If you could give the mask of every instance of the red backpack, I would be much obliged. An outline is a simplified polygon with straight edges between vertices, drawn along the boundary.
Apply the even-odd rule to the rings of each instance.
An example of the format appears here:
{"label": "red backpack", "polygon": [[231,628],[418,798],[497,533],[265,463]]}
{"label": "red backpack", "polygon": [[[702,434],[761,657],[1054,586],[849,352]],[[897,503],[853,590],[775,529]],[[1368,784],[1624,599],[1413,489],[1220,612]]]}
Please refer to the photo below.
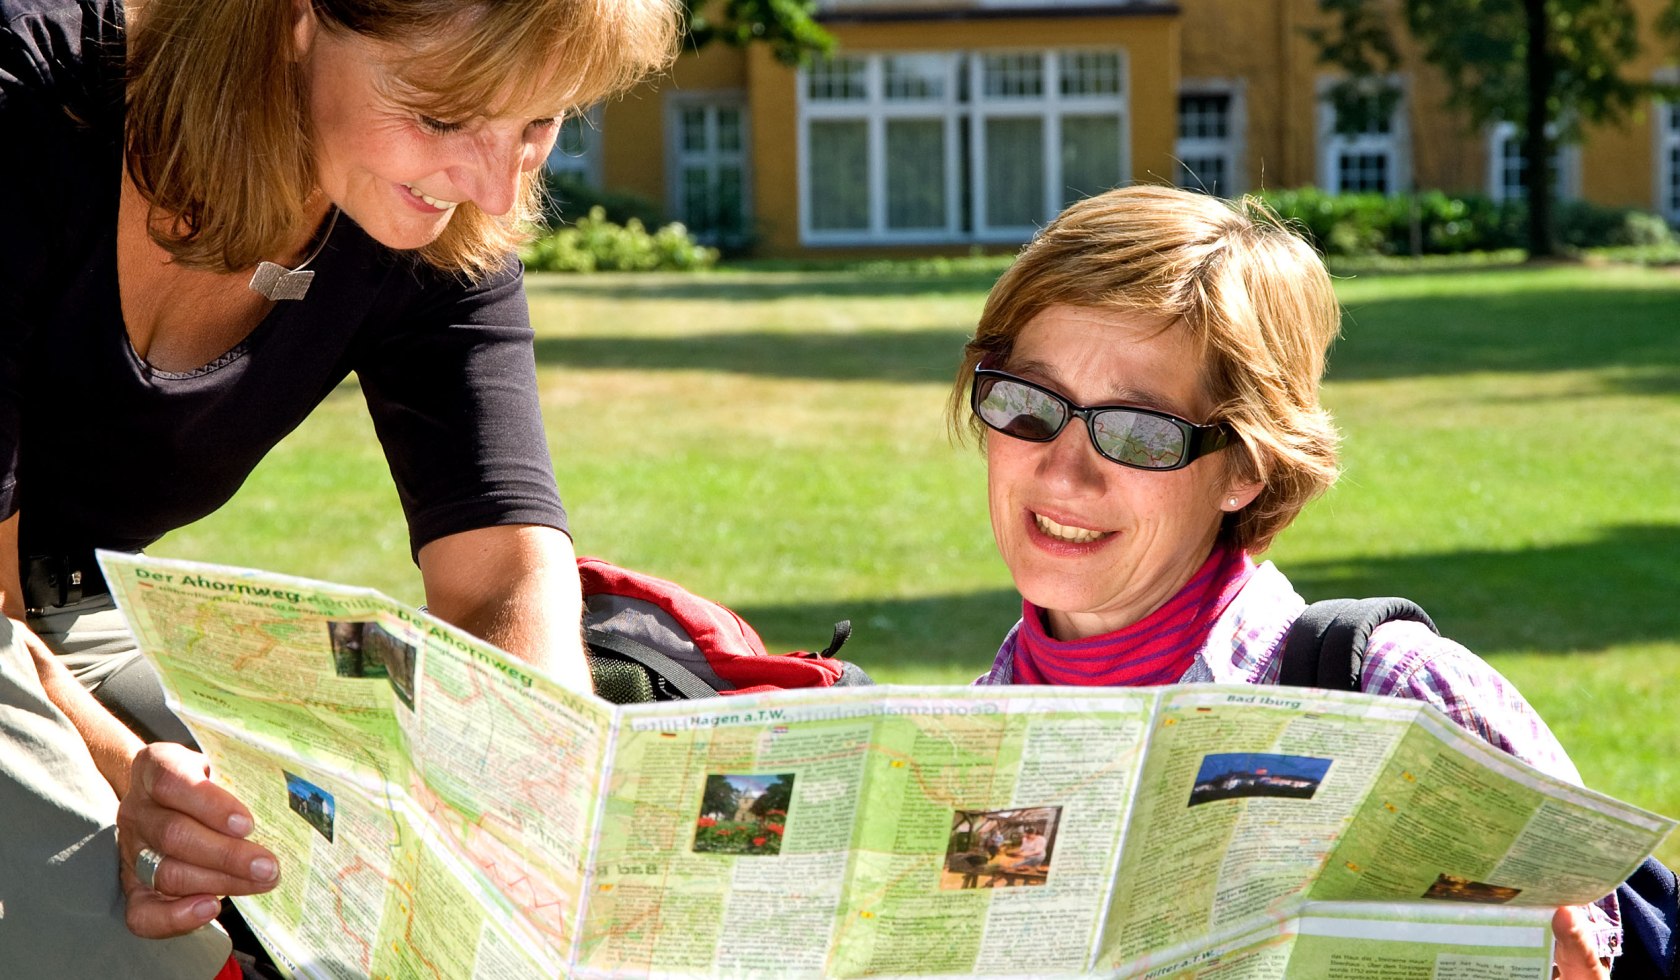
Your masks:
{"label": "red backpack", "polygon": [[593,558],[580,558],[577,563],[584,601],[583,621],[592,677],[597,695],[615,703],[692,699],[797,688],[869,685],[873,683],[861,668],[833,656],[850,635],[850,621],[836,623],[830,644],[820,652],[799,651],[782,655],[769,655],[756,631],[731,609],[692,593],[677,584]]}

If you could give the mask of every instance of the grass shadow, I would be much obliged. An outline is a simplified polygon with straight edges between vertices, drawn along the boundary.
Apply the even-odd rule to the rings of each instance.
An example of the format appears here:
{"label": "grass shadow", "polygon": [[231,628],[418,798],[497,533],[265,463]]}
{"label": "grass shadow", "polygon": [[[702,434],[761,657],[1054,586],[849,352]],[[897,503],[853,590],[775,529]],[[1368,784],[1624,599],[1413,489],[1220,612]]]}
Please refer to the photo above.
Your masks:
{"label": "grass shadow", "polygon": [[828,602],[741,606],[736,609],[762,636],[773,653],[791,649],[822,649],[829,641],[833,623],[850,619],[854,631],[839,655],[860,665],[879,683],[903,681],[906,672],[942,672],[966,682],[981,674],[990,664],[1002,638],[1020,616],[1020,598],[1012,588],[907,599],[843,600]]}
{"label": "grass shadow", "polygon": [[955,329],[903,331],[875,329],[841,333],[806,333],[771,331],[708,333],[674,337],[572,337],[540,336],[535,340],[537,363],[582,369],[693,370],[821,380],[877,380],[895,382],[951,382],[969,333]]}
{"label": "grass shadow", "polygon": [[[1680,318],[1680,294],[1672,290],[1564,290],[1547,288],[1506,293],[1448,294],[1363,301],[1349,304],[1343,326],[1344,336],[1331,353],[1329,378],[1337,382],[1485,372],[1528,373],[1598,369],[1621,366],[1653,369],[1670,380],[1680,375],[1680,348],[1675,327]],[[1629,378],[1630,383],[1643,388],[1643,379]]]}
{"label": "grass shadow", "polygon": [[1511,551],[1476,550],[1386,558],[1362,558],[1324,562],[1279,562],[1295,587],[1308,601],[1344,596],[1398,595],[1413,599],[1427,609],[1443,632],[1478,653],[1525,651],[1556,654],[1603,650],[1621,645],[1680,641],[1680,568],[1673,560],[1680,552],[1680,525],[1641,524],[1611,527],[1590,541]]}
{"label": "grass shadow", "polygon": [[[1470,551],[1326,562],[1279,562],[1295,587],[1308,601],[1344,596],[1401,595],[1421,603],[1446,635],[1483,654],[1519,651],[1564,654],[1680,640],[1680,574],[1671,558],[1680,552],[1680,525],[1615,526],[1591,541],[1512,551]],[[759,631],[772,651],[824,648],[834,622],[849,618],[855,631],[841,653],[886,683],[901,679],[906,672],[941,672],[967,681],[987,668],[1000,640],[1020,615],[1020,598],[1011,588],[909,599],[847,599],[830,602],[742,605],[737,611]]]}
{"label": "grass shadow", "polygon": [[[1680,389],[1680,344],[1674,341],[1680,294],[1669,288],[1562,288],[1537,278],[1531,288],[1489,290],[1469,285],[1429,293],[1349,302],[1343,336],[1331,353],[1329,379],[1336,381],[1379,380],[1488,372],[1523,373],[1631,368],[1603,379],[1607,388],[1635,395],[1664,394]],[[763,375],[838,380],[947,381],[970,330],[967,323],[949,329],[917,330],[709,332],[678,337],[542,336],[536,341],[538,362],[586,368],[715,370]],[[966,273],[922,278],[871,277],[856,273],[754,273],[708,277],[627,275],[592,278],[537,277],[526,285],[532,295],[591,296],[620,300],[726,300],[750,303],[831,297],[910,298],[940,293],[982,292],[991,286],[991,274]]]}
{"label": "grass shadow", "polygon": [[526,276],[526,292],[532,296],[575,296],[624,301],[672,300],[757,303],[802,298],[910,298],[943,295],[985,293],[996,282],[997,272],[966,271],[948,274],[921,276],[871,275],[863,273],[752,273],[744,274],[663,276],[641,273],[618,275],[562,276]]}

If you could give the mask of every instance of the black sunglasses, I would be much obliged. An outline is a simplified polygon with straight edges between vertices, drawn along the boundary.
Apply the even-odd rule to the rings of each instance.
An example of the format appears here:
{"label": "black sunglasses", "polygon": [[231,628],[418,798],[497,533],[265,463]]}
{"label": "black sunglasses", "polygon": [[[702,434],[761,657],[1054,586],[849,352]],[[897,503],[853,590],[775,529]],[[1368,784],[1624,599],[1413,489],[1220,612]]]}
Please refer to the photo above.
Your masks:
{"label": "black sunglasses", "polygon": [[1057,437],[1071,417],[1083,419],[1094,446],[1101,457],[1124,466],[1157,471],[1176,471],[1202,456],[1227,446],[1232,435],[1226,423],[1199,425],[1173,415],[1140,408],[1116,406],[1081,407],[1053,390],[998,370],[977,367],[971,392],[971,408],[981,421],[998,432],[1030,442],[1049,442]]}

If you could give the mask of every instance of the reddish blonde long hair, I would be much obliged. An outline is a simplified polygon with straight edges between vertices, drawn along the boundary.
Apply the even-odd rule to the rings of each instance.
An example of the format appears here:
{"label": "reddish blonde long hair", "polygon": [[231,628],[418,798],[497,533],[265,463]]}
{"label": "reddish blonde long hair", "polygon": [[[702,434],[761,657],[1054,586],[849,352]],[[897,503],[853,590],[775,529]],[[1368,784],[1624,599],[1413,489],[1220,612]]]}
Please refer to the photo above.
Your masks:
{"label": "reddish blonde long hair", "polygon": [[[249,267],[294,245],[306,218],[305,203],[316,185],[304,87],[294,52],[295,0],[137,0],[129,5],[126,162],[129,175],[155,213],[174,217],[172,227],[152,226],[152,237],[184,266],[225,272]],[[311,3],[322,27],[409,47],[416,53],[406,80],[435,95],[434,110],[462,115],[493,108],[514,98],[583,108],[625,90],[641,78],[668,65],[675,53],[679,22],[673,0],[302,0]],[[500,265],[522,238],[522,228],[536,213],[541,181],[527,173],[511,214],[493,217],[467,202],[459,206],[441,236],[419,252],[433,266],[475,278]]]}

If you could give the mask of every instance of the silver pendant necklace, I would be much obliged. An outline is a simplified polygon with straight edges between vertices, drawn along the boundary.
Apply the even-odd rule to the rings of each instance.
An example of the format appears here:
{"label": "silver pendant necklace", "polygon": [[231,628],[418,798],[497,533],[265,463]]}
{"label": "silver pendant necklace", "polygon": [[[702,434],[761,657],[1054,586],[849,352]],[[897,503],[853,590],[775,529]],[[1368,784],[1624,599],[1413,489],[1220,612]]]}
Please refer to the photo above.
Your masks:
{"label": "silver pendant necklace", "polygon": [[290,300],[301,300],[306,296],[315,274],[314,270],[305,270],[306,266],[320,254],[333,230],[340,212],[333,206],[330,222],[315,247],[297,267],[288,269],[281,265],[266,261],[259,261],[248,287],[271,301]]}

